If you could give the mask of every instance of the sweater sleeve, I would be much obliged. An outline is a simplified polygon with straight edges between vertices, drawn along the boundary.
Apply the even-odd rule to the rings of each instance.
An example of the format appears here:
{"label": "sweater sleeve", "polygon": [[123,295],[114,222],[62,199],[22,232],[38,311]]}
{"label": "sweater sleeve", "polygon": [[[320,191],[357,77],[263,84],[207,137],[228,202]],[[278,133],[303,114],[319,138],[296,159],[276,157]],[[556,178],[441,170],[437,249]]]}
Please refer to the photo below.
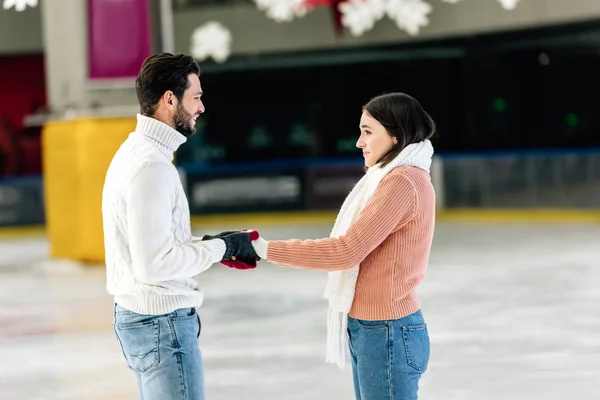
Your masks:
{"label": "sweater sleeve", "polygon": [[415,187],[411,180],[403,173],[390,173],[383,179],[370,200],[359,216],[351,225],[345,235],[335,238],[328,238],[313,240],[300,240],[268,241],[267,260],[282,266],[300,267],[305,269],[330,271],[350,269],[358,265],[395,230],[409,222],[415,216],[416,202]]}
{"label": "sweater sleeve", "polygon": [[223,240],[218,239],[201,242],[178,243],[175,239],[173,228],[173,210],[176,206],[175,202],[176,178],[167,164],[158,162],[146,164],[134,179],[126,192],[127,214],[127,222],[129,246],[134,272],[141,281],[150,284],[165,281],[192,277],[207,269],[214,263],[220,261],[225,251],[225,244]]}

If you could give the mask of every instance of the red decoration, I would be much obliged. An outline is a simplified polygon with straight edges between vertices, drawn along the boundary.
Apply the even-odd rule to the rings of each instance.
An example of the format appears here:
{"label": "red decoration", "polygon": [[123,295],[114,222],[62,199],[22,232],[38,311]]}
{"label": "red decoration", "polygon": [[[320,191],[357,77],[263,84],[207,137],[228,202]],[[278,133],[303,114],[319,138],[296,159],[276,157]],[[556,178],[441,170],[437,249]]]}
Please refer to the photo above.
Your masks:
{"label": "red decoration", "polygon": [[342,15],[339,9],[339,4],[347,0],[306,0],[305,4],[306,3],[309,8],[315,8],[325,6],[329,6],[333,20],[334,25],[334,29],[337,36],[343,35],[343,26],[341,21]]}

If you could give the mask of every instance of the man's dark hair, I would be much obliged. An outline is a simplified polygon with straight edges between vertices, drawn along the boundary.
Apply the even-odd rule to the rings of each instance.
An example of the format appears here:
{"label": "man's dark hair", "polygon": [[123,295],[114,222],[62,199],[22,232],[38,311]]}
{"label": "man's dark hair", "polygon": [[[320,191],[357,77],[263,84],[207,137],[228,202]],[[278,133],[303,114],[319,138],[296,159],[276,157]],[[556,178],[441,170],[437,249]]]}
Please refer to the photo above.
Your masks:
{"label": "man's dark hair", "polygon": [[200,68],[196,61],[190,56],[182,54],[159,53],[148,57],[144,62],[135,83],[136,91],[141,114],[147,116],[153,116],[156,110],[159,101],[166,91],[171,90],[180,102],[182,100],[184,92],[189,86],[188,76],[191,74],[200,75]]}

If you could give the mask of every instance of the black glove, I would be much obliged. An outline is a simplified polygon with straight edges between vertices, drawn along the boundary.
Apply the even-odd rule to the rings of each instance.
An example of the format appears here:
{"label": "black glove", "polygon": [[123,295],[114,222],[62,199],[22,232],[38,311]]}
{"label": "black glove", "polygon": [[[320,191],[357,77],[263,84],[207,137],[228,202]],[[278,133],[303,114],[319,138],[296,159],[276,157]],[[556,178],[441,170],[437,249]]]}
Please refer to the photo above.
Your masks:
{"label": "black glove", "polygon": [[237,269],[251,269],[256,267],[260,258],[256,253],[251,243],[254,240],[258,239],[260,236],[257,231],[251,231],[247,232],[241,231],[229,231],[214,235],[204,235],[202,240],[220,239],[224,241],[226,245],[226,250],[221,263],[229,267]]}
{"label": "black glove", "polygon": [[205,235],[202,237],[202,241],[206,240],[219,239],[220,239],[231,234],[241,232],[239,231],[227,231],[214,235]]}

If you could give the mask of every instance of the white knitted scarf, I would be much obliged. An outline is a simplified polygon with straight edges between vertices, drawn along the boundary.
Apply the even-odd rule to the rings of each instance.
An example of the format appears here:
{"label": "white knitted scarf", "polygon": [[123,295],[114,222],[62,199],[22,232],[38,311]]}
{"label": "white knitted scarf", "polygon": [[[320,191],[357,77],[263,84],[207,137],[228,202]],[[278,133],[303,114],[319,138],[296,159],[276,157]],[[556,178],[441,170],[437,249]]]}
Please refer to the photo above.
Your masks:
{"label": "white knitted scarf", "polygon": [[[352,223],[356,220],[371,198],[383,178],[393,169],[400,166],[413,166],[429,171],[434,150],[430,141],[426,140],[421,142],[409,145],[402,150],[396,158],[383,168],[378,165],[371,167],[355,186],[345,200],[337,217],[330,236],[336,238],[344,235]],[[324,296],[329,302],[328,312],[326,362],[337,364],[341,369],[345,368],[348,349],[347,327],[348,315],[354,299],[356,281],[359,273],[358,265],[349,270],[328,272],[328,281]]]}

